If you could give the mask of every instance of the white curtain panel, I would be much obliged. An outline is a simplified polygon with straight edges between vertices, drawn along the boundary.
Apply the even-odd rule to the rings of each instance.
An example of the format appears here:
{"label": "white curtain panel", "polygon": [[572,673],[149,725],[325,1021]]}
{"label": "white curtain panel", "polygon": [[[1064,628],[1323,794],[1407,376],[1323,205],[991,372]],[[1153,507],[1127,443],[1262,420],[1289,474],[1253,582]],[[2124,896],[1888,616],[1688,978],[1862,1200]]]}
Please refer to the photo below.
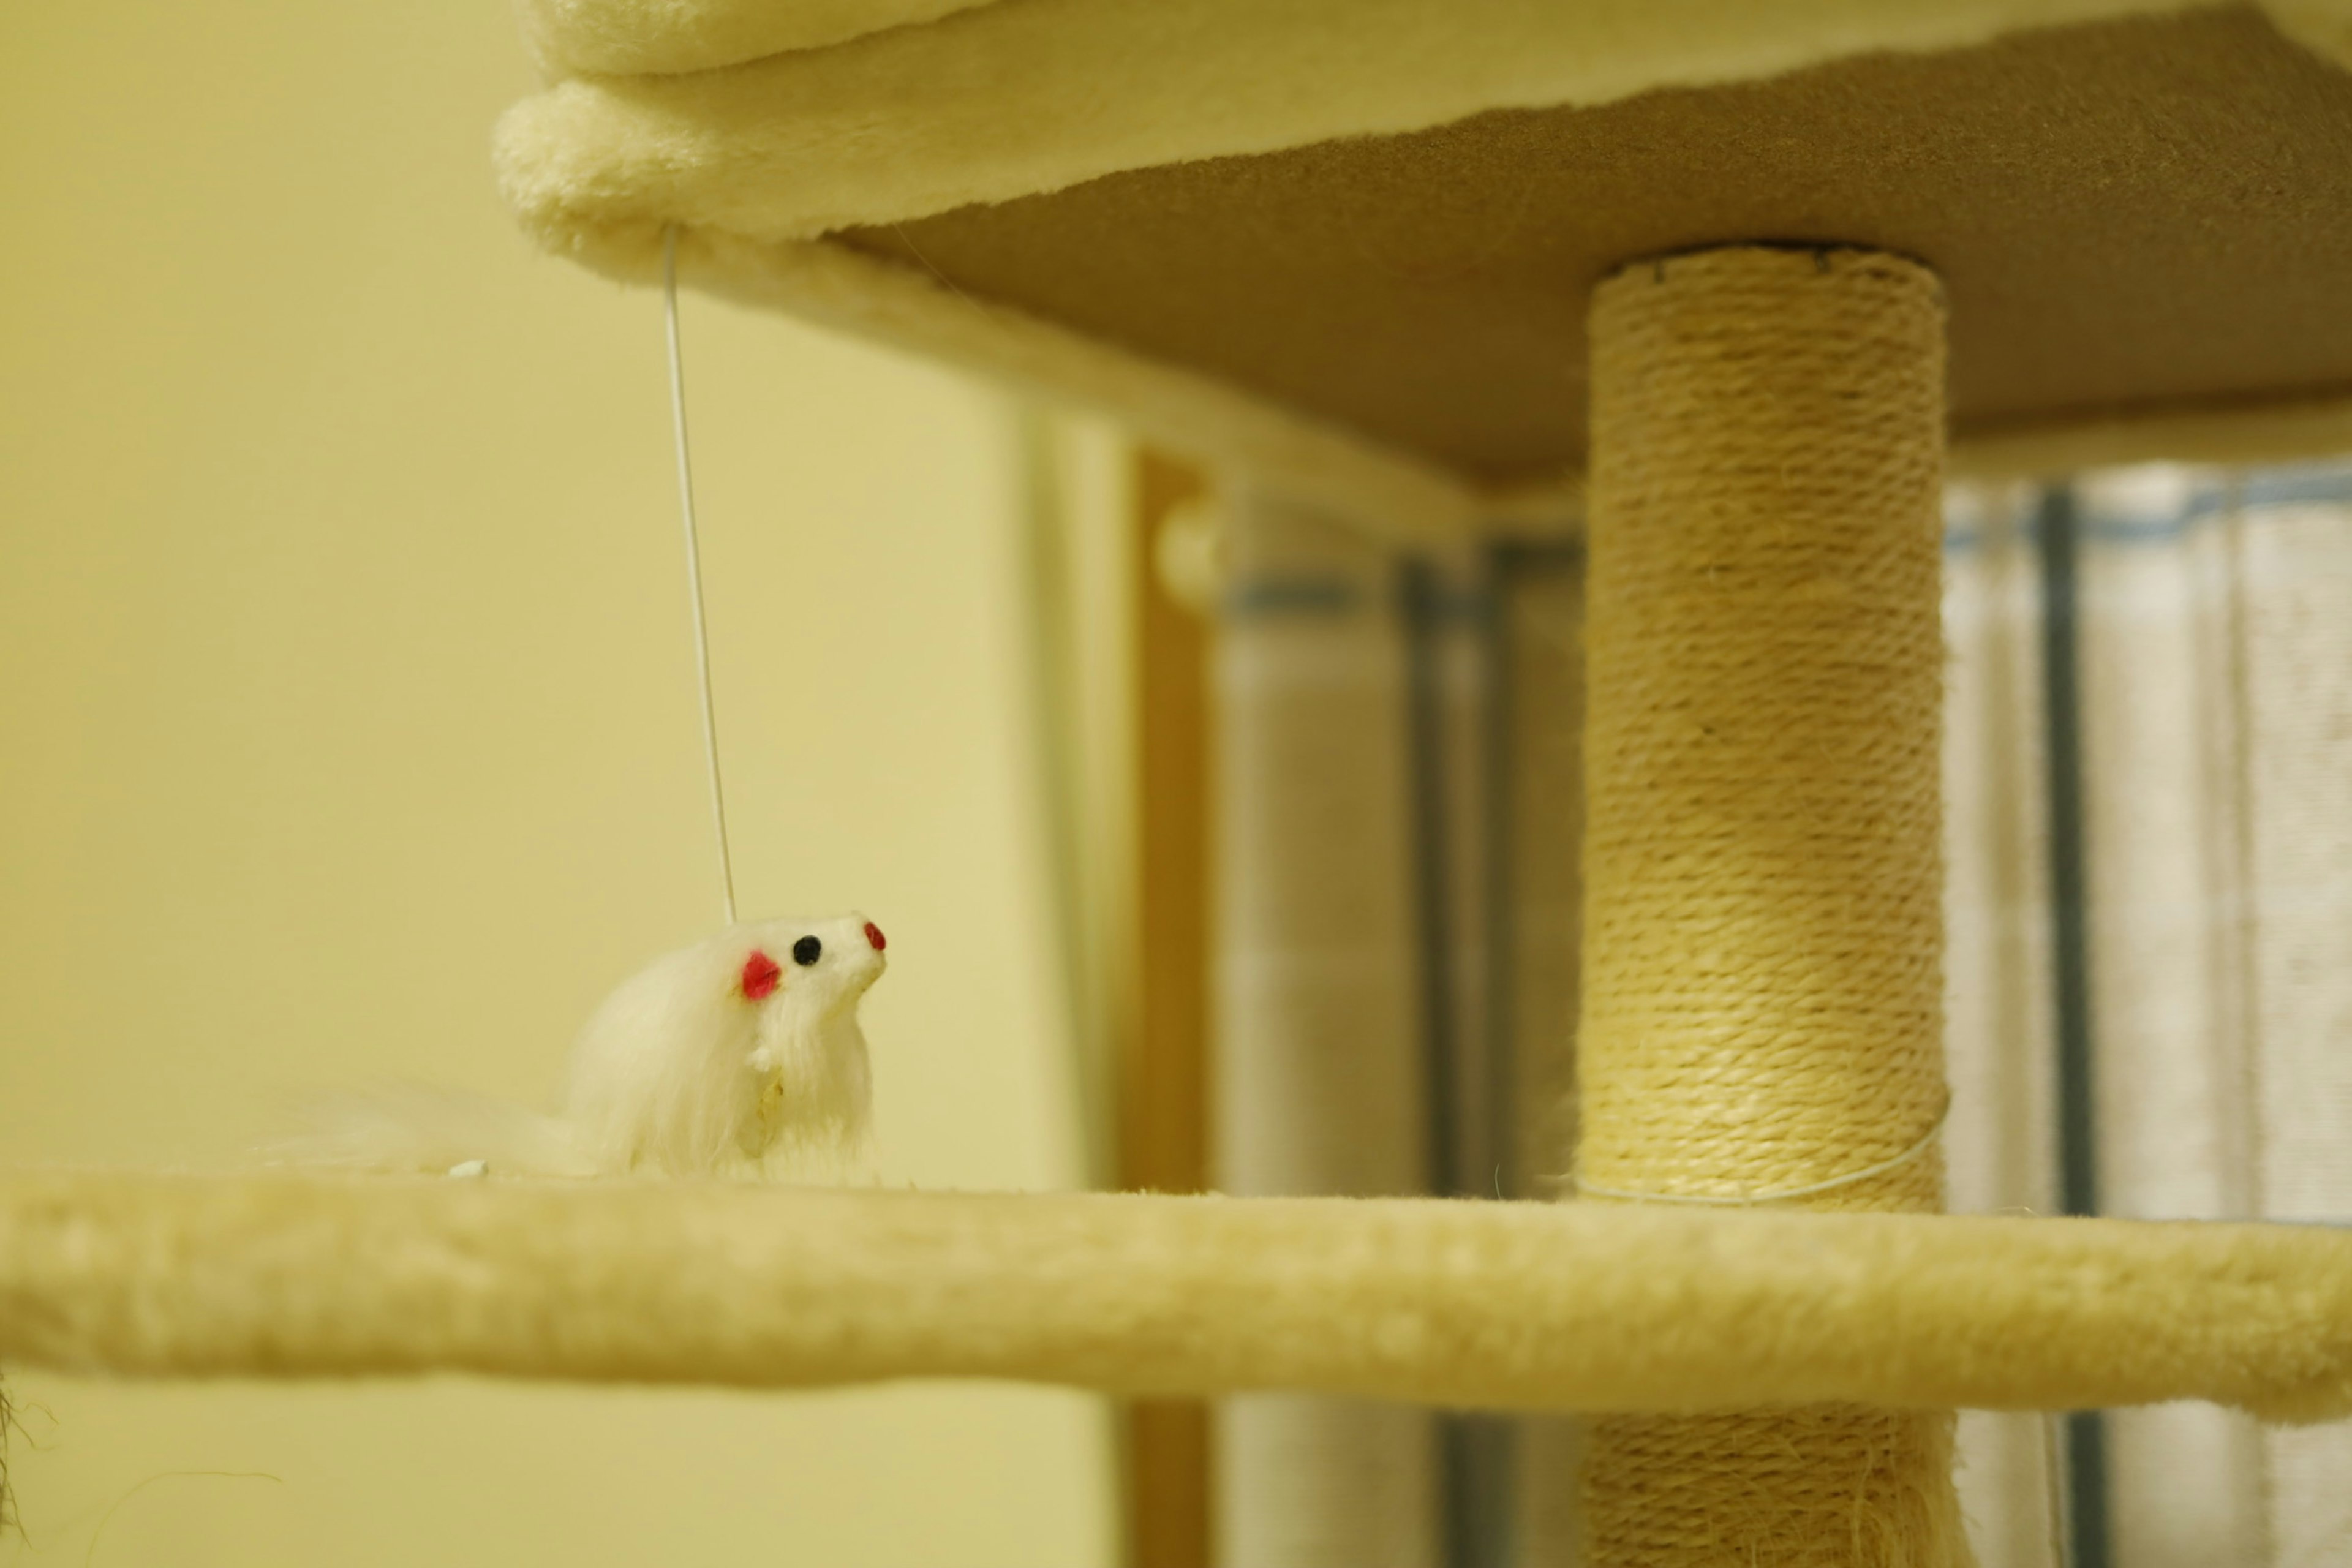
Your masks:
{"label": "white curtain panel", "polygon": [[[2148,1219],[2269,1218],[2337,1223],[2352,1217],[2352,464],[2244,472],[2147,467],[2084,476],[2071,490],[2079,542],[2076,637],[2098,1186],[2104,1213]],[[2057,1207],[2041,496],[2030,487],[1956,489],[1948,532],[1949,1040],[1956,1100],[1948,1142],[1956,1209],[2052,1212]],[[2117,1412],[2107,1419],[2112,1559],[2116,1568],[2352,1565],[2352,1429],[2268,1430],[2208,1405]],[[2045,1422],[1973,1413],[1963,1420],[1963,1489],[1986,1568],[2055,1563]]]}
{"label": "white curtain panel", "polygon": [[[2352,463],[2334,468],[2250,476],[2242,488],[2234,527],[2244,671],[2240,688],[2248,895],[2243,907],[2245,1019],[2255,1140],[2247,1183],[2262,1214],[2280,1220],[2343,1223],[2352,1219]],[[2352,1563],[2352,1425],[2269,1432],[2263,1447],[2269,1552],[2280,1568],[2333,1568]]]}
{"label": "white curtain panel", "polygon": [[[1956,489],[1948,510],[1944,618],[1948,649],[1945,751],[1947,861],[1947,1043],[1954,1098],[1945,1136],[1950,1206],[1957,1212],[2046,1214],[2057,1209],[2055,1099],[2040,574],[2029,527],[2034,494],[2024,487]],[[1958,1436],[1961,1498],[1981,1568],[2049,1568],[2058,1562],[2048,1485],[2050,1424],[2039,1415],[1962,1412]]]}
{"label": "white curtain panel", "polygon": [[[1213,1075],[1214,1184],[1233,1194],[1391,1195],[1426,1191],[1430,1171],[1407,658],[1393,558],[1349,529],[1272,497],[1244,490],[1232,501],[1229,573],[1215,651],[1216,959]],[[1426,1410],[1297,1395],[1259,1394],[1223,1401],[1214,1433],[1216,1560],[1223,1568],[1436,1568],[1442,1534],[1436,1424]]]}

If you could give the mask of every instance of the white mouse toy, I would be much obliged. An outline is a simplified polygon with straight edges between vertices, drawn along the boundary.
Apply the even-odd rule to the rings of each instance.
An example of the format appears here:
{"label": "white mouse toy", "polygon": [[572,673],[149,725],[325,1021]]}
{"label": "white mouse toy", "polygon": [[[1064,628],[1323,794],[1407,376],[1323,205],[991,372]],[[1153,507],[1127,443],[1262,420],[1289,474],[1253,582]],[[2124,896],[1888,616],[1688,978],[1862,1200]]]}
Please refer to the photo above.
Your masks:
{"label": "white mouse toy", "polygon": [[622,984],[599,1007],[574,1045],[556,1110],[550,1115],[471,1095],[417,1089],[384,1089],[323,1105],[310,1134],[278,1146],[296,1163],[476,1175],[845,1173],[863,1153],[871,1119],[869,1060],[857,1014],[862,996],[886,969],[884,933],[860,914],[824,919],[749,921],[654,963]]}

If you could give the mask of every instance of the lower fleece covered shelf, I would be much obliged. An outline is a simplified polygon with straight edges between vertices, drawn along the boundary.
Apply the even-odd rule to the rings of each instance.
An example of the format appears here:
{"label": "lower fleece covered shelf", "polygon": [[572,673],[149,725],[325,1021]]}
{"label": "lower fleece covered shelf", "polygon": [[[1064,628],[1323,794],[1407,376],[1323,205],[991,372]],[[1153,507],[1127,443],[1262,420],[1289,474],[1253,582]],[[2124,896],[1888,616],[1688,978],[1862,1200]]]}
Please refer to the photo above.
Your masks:
{"label": "lower fleece covered shelf", "polygon": [[1694,1210],[1619,1205],[1065,1194],[955,1194],[651,1182],[581,1184],[266,1176],[22,1173],[0,1178],[0,1363],[152,1377],[322,1377],[465,1372],[530,1378],[784,1387],[912,1377],[986,1377],[1161,1395],[1286,1388],[1469,1406],[1665,1412],[1830,1399],[1924,1407],[2080,1408],[2197,1397],[2291,1421],[2352,1415],[2352,1232],[2284,1226]]}

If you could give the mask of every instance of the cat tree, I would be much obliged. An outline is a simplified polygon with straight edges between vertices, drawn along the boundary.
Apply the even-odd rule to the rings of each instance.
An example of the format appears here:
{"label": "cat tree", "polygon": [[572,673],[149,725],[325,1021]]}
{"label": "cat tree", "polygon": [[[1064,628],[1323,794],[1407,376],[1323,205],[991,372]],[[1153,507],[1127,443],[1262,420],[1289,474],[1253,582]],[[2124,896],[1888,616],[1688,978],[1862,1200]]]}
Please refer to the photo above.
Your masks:
{"label": "cat tree", "polygon": [[1496,518],[1581,512],[1591,555],[1586,959],[1577,1203],[1002,1196],[48,1176],[0,1184],[0,1360],[152,1374],[324,1375],[454,1368],[522,1376],[785,1385],[913,1375],[1005,1376],[1160,1394],[1280,1389],[1601,1415],[1581,1484],[1594,1563],[1960,1563],[1948,1412],[2212,1398],[2285,1419],[2352,1414],[2352,1236],[2291,1227],[1941,1217],[1938,505],[1946,464],[2039,473],[2103,459],[2273,456],[2352,446],[2352,4],[2189,8],[2116,0],[1533,5],[1521,0],[527,0],[529,31],[551,84],[501,125],[497,156],[509,199],[542,245],[621,279],[649,281],[675,226],[684,279],[1103,408],[1235,480],[1409,546],[1454,545]]}

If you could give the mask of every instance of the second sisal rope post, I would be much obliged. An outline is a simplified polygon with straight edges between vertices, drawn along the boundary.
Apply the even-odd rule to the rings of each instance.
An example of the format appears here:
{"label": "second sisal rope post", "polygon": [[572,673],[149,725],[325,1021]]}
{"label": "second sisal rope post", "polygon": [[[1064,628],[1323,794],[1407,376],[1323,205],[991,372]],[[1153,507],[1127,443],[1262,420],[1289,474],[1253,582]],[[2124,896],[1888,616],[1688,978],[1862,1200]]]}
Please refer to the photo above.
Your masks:
{"label": "second sisal rope post", "polygon": [[[1944,1107],[1941,1043],[1939,500],[1943,433],[1943,302],[1935,275],[1911,261],[1868,251],[1738,247],[1637,263],[1602,283],[1593,304],[1585,950],[1576,1175],[1592,1201],[1708,1198],[1831,1208],[1936,1209],[1942,1169],[1931,1135]],[[1941,1568],[1969,1561],[1951,1484],[1950,1416],[1834,1406],[1687,1417],[1610,1417],[1595,1423],[1583,1486],[1594,1568],[1713,1564]]]}

